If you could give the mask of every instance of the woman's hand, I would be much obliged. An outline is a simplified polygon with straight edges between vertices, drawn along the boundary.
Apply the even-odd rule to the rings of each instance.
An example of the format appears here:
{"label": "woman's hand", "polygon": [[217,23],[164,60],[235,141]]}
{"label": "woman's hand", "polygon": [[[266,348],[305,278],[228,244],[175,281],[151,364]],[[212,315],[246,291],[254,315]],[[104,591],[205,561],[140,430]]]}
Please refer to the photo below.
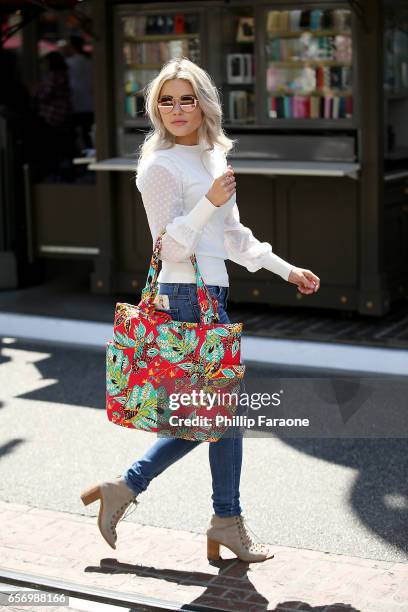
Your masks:
{"label": "woman's hand", "polygon": [[221,176],[215,179],[210,189],[206,195],[207,199],[211,201],[213,205],[219,207],[226,203],[236,191],[236,184],[233,167],[228,164],[228,170]]}
{"label": "woman's hand", "polygon": [[295,267],[293,267],[290,273],[287,281],[296,284],[299,292],[305,294],[311,294],[317,292],[320,286],[320,280],[318,276],[317,276],[309,270]]}

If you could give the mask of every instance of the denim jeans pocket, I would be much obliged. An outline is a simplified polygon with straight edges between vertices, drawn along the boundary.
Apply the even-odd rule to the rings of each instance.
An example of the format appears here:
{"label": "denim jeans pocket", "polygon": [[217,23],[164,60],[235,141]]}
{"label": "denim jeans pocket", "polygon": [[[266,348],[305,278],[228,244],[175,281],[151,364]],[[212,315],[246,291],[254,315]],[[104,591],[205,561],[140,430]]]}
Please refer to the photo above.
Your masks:
{"label": "denim jeans pocket", "polygon": [[161,283],[159,287],[158,294],[161,295],[168,295],[170,300],[173,298],[178,300],[182,303],[185,301],[189,300],[189,296],[190,290],[189,285],[182,283]]}

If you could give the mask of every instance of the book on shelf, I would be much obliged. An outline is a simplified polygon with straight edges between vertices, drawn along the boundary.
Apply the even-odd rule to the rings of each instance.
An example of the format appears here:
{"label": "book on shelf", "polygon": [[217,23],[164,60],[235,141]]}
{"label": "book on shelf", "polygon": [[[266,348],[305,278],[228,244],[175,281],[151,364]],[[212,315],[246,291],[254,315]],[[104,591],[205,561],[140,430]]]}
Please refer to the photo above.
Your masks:
{"label": "book on shelf", "polygon": [[300,19],[300,23],[299,25],[300,29],[305,28],[310,28],[311,24],[310,22],[311,20],[311,11],[309,10],[302,10],[301,12]]}
{"label": "book on shelf", "polygon": [[310,99],[310,118],[319,118],[320,114],[320,97],[318,96],[311,96]]}
{"label": "book on shelf", "polygon": [[144,64],[149,63],[158,64],[162,64],[174,57],[183,55],[192,58],[197,53],[199,48],[193,39],[172,39],[174,40],[164,41],[141,42],[136,44],[127,42],[123,47],[123,54],[126,64]]}
{"label": "book on shelf", "polygon": [[134,37],[144,35],[146,31],[146,27],[147,15],[140,15],[136,17],[125,17],[123,20],[123,32],[125,37]]}
{"label": "book on shelf", "polygon": [[331,117],[335,119],[339,118],[340,104],[340,97],[338,96],[333,96],[332,103],[332,110]]}
{"label": "book on shelf", "polygon": [[143,114],[145,110],[144,105],[144,101],[143,97],[139,96],[132,95],[126,95],[125,98],[125,112],[128,117],[133,118],[139,117]]}
{"label": "book on shelf", "polygon": [[294,10],[289,11],[289,30],[292,31],[298,31],[300,28],[301,10],[296,9]]}
{"label": "book on shelf", "polygon": [[296,96],[296,94],[293,98],[293,105],[292,116],[295,118],[306,118],[310,117],[310,113],[311,107],[310,97],[306,96]]}
{"label": "book on shelf", "polygon": [[292,115],[292,100],[290,96],[283,96],[283,108],[284,118],[290,118]]}
{"label": "book on shelf", "polygon": [[298,66],[295,64],[292,66],[284,67],[276,65],[269,66],[266,71],[266,86],[269,93],[282,88],[293,90],[293,93],[317,90],[324,91],[330,89],[334,89],[342,91],[351,89],[351,67],[325,66]]}
{"label": "book on shelf", "polygon": [[229,120],[232,122],[236,122],[243,121],[247,120],[249,107],[250,99],[247,92],[242,90],[238,90],[229,92]]}
{"label": "book on shelf", "polygon": [[179,13],[174,15],[169,14],[165,15],[149,15],[146,28],[146,34],[184,34],[194,32],[198,30],[198,19],[196,15]]}
{"label": "book on shelf", "polygon": [[281,32],[301,32],[306,30],[315,31],[327,30],[348,31],[351,29],[351,9],[325,9],[303,10],[295,9],[293,10],[268,10],[266,26],[267,32],[272,34]]}
{"label": "book on shelf", "polygon": [[268,113],[270,118],[285,119],[338,119],[351,118],[352,114],[352,96],[347,96],[329,95],[325,96],[287,95],[281,95],[277,96],[270,96],[268,99]]}
{"label": "book on shelf", "polygon": [[124,86],[126,95],[131,95],[137,93],[145,87],[151,79],[153,79],[157,74],[159,70],[126,70],[124,74]]}
{"label": "book on shelf", "polygon": [[323,114],[324,118],[331,118],[331,108],[332,96],[325,96],[323,97],[324,103],[324,109]]}
{"label": "book on shelf", "polygon": [[266,46],[268,59],[271,61],[289,61],[316,60],[314,61],[325,60],[346,64],[351,64],[352,58],[352,42],[350,36],[337,35],[333,36],[325,35],[320,35],[314,38],[300,37],[295,37],[289,38],[277,35],[266,42]]}
{"label": "book on shelf", "polygon": [[194,14],[188,14],[178,13],[174,14],[167,14],[128,16],[123,18],[123,29],[125,37],[133,37],[153,35],[184,34],[198,32],[199,26],[198,19],[198,15]]}

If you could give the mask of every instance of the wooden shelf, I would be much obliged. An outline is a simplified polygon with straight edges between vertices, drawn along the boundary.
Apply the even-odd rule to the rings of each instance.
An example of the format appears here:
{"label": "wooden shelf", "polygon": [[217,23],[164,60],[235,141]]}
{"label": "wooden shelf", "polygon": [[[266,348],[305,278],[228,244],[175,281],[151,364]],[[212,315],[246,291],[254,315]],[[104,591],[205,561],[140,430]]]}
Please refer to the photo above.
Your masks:
{"label": "wooden shelf", "polygon": [[332,66],[352,66],[352,62],[338,62],[334,60],[322,59],[306,59],[302,58],[297,60],[282,61],[276,60],[267,60],[268,65],[280,65],[290,67],[302,66],[304,64],[312,64]]}
{"label": "wooden shelf", "polygon": [[149,63],[143,64],[131,63],[129,64],[125,64],[125,68],[127,69],[136,70],[154,70],[158,69],[159,71],[162,67],[162,64],[156,63]]}
{"label": "wooden shelf", "polygon": [[[246,121],[245,123],[231,122],[227,117],[223,126],[226,129],[236,129],[238,126],[241,131],[262,130],[274,129],[299,128],[314,128],[329,128],[332,130],[342,130],[348,128],[353,128],[352,118],[277,118],[267,117],[264,123],[252,123],[249,125]],[[139,118],[124,117],[123,128],[142,128],[147,130],[148,123],[141,113]]]}
{"label": "wooden shelf", "polygon": [[[239,174],[287,175],[328,176],[348,176],[356,179],[361,165],[357,163],[325,162],[310,162],[280,161],[268,160],[240,159],[234,158],[234,170]],[[136,159],[128,157],[118,158],[100,160],[89,164],[88,170],[105,171],[117,171],[134,172],[136,164]]]}
{"label": "wooden shelf", "polygon": [[352,35],[351,31],[327,30],[304,30],[294,31],[268,32],[267,33],[267,38],[274,38],[278,37],[280,38],[284,37],[286,38],[299,37],[303,34],[308,34],[319,37],[328,36],[334,36],[339,35],[350,36]]}
{"label": "wooden shelf", "polygon": [[353,127],[353,122],[352,118],[300,118],[279,118],[267,117],[268,127],[275,127],[280,129],[295,128],[305,129],[312,128],[314,129],[319,128],[324,128],[326,127],[332,130],[339,130]]}
{"label": "wooden shelf", "polygon": [[124,38],[125,42],[135,43],[142,42],[168,41],[175,40],[186,39],[199,38],[201,34],[197,33],[182,33],[178,34],[155,34],[135,36],[125,36]]}
{"label": "wooden shelf", "polygon": [[337,90],[331,89],[325,92],[320,90],[306,91],[295,91],[287,89],[283,90],[275,90],[271,91],[267,90],[267,94],[271,96],[293,95],[306,96],[341,96],[341,97],[353,95],[352,90]]}

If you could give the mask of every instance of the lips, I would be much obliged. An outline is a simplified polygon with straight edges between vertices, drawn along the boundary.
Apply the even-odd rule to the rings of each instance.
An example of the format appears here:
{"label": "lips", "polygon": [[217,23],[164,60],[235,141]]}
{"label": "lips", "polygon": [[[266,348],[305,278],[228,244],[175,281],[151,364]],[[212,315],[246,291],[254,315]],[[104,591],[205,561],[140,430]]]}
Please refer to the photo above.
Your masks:
{"label": "lips", "polygon": [[182,125],[188,123],[185,121],[173,121],[172,124],[177,125]]}

